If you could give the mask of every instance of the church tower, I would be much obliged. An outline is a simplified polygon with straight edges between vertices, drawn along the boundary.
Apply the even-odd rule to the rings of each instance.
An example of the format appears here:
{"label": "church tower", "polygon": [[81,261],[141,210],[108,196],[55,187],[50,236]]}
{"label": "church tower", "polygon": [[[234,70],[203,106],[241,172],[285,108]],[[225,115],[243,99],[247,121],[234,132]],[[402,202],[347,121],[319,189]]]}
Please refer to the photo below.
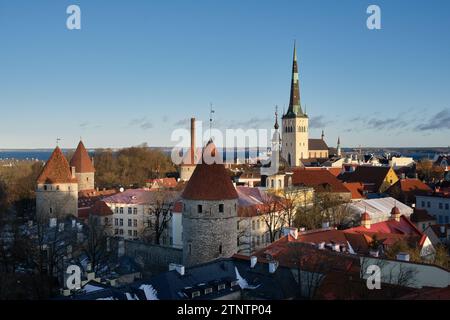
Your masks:
{"label": "church tower", "polygon": [[282,118],[282,155],[291,167],[301,166],[301,160],[310,158],[309,157],[308,134],[309,130],[308,126],[309,122],[308,116],[303,112],[300,101],[300,95],[298,69],[296,47],[294,43],[294,48],[292,72],[292,78],[290,96],[289,108]]}
{"label": "church tower", "polygon": [[94,166],[84,145],[82,141],[80,141],[75,152],[70,161],[70,166],[75,167],[75,171],[76,177],[78,181],[78,191],[93,190],[95,187],[94,183],[95,175],[95,170]]}
{"label": "church tower", "polygon": [[215,162],[205,161],[205,154],[216,158],[217,149],[211,140],[204,149],[201,161],[197,165],[182,194],[183,208],[182,212],[183,244],[183,264],[188,267],[225,257],[230,257],[237,252],[237,207],[238,197],[237,192],[223,164]]}
{"label": "church tower", "polygon": [[43,169],[37,180],[36,195],[36,206],[37,216],[44,219],[53,218],[63,218],[70,215],[77,216],[78,212],[78,186],[74,167],[70,167],[68,162],[59,147],[56,147]]}

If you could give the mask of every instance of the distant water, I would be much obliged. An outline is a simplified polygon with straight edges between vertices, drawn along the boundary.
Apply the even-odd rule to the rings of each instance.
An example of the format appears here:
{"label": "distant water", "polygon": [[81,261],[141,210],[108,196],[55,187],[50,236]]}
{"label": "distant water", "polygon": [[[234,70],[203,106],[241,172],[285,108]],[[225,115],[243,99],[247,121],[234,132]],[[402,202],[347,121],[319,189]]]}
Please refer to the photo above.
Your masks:
{"label": "distant water", "polygon": [[19,160],[34,159],[45,161],[49,158],[52,152],[52,150],[15,150],[11,151],[5,150],[0,150],[0,160],[9,159],[15,159]]}
{"label": "distant water", "polygon": [[[49,149],[45,149],[33,150],[0,150],[0,160],[9,159],[19,159],[17,160],[35,159],[45,161],[49,158],[53,150]],[[434,150],[425,150],[421,151],[413,150],[403,150],[402,155],[408,157],[412,157],[417,160],[424,158],[428,158],[432,159],[437,152]],[[244,159],[247,155],[252,158],[256,156],[256,150],[251,150],[248,155],[245,154],[247,153],[243,150],[238,150],[237,155],[238,159]],[[233,150],[228,150],[229,154],[227,155],[233,159]],[[170,149],[166,150],[161,150],[165,153],[170,154]],[[347,152],[351,152],[351,149],[343,149]],[[263,153],[267,150],[260,149],[261,153]],[[64,152],[70,151],[63,149],[63,153]],[[90,154],[93,155],[93,153],[90,149]],[[377,154],[380,154],[380,152],[373,152]]]}

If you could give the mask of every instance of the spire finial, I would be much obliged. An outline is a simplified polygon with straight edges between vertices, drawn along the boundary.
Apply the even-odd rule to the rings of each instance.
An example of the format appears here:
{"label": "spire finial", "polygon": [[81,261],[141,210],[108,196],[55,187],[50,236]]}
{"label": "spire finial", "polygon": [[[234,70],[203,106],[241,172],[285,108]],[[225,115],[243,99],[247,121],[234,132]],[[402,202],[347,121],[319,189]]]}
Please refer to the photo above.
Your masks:
{"label": "spire finial", "polygon": [[294,39],[294,51],[293,60],[296,61],[297,61],[297,56],[296,43],[296,39]]}
{"label": "spire finial", "polygon": [[278,105],[276,105],[275,108],[275,123],[274,127],[276,131],[277,130],[279,129],[278,120]]}
{"label": "spire finial", "polygon": [[61,141],[61,138],[57,137],[56,140],[56,145],[59,146],[59,142]]}
{"label": "spire finial", "polygon": [[322,130],[322,132],[321,137],[323,141],[324,139],[324,130]]}

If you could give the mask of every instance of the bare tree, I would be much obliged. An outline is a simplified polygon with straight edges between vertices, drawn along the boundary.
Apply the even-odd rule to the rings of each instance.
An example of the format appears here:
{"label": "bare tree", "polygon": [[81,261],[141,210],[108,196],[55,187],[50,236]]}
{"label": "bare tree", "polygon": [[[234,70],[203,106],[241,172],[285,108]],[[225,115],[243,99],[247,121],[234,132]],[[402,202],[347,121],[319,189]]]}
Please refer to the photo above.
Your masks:
{"label": "bare tree", "polygon": [[143,230],[144,238],[155,244],[161,244],[161,238],[168,228],[168,224],[172,218],[172,211],[175,200],[178,193],[162,189],[152,191],[154,194],[153,200],[149,208],[148,216],[145,222],[147,224]]}
{"label": "bare tree", "polygon": [[97,272],[103,267],[109,263],[112,254],[110,248],[108,247],[109,243],[108,234],[109,222],[101,224],[101,217],[96,215],[91,214],[88,219],[87,228],[87,240],[82,242],[80,247],[80,251],[86,254],[91,265],[92,271]]}
{"label": "bare tree", "polygon": [[262,213],[261,217],[262,217],[267,227],[267,231],[269,235],[270,242],[274,242],[280,234],[285,222],[285,214],[282,206],[280,202],[280,198],[274,195],[269,193],[262,194],[262,202],[263,202],[261,211]]}

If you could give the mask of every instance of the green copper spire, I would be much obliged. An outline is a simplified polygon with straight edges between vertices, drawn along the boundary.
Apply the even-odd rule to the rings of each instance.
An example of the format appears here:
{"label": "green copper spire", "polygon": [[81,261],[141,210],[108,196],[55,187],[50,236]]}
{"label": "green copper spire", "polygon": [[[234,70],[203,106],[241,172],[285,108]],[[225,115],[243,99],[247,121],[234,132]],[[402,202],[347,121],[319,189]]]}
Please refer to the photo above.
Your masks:
{"label": "green copper spire", "polygon": [[292,78],[291,83],[290,100],[289,107],[285,117],[300,117],[307,116],[303,112],[301,107],[300,98],[299,80],[298,71],[297,56],[296,43],[294,42],[293,64],[292,69]]}

